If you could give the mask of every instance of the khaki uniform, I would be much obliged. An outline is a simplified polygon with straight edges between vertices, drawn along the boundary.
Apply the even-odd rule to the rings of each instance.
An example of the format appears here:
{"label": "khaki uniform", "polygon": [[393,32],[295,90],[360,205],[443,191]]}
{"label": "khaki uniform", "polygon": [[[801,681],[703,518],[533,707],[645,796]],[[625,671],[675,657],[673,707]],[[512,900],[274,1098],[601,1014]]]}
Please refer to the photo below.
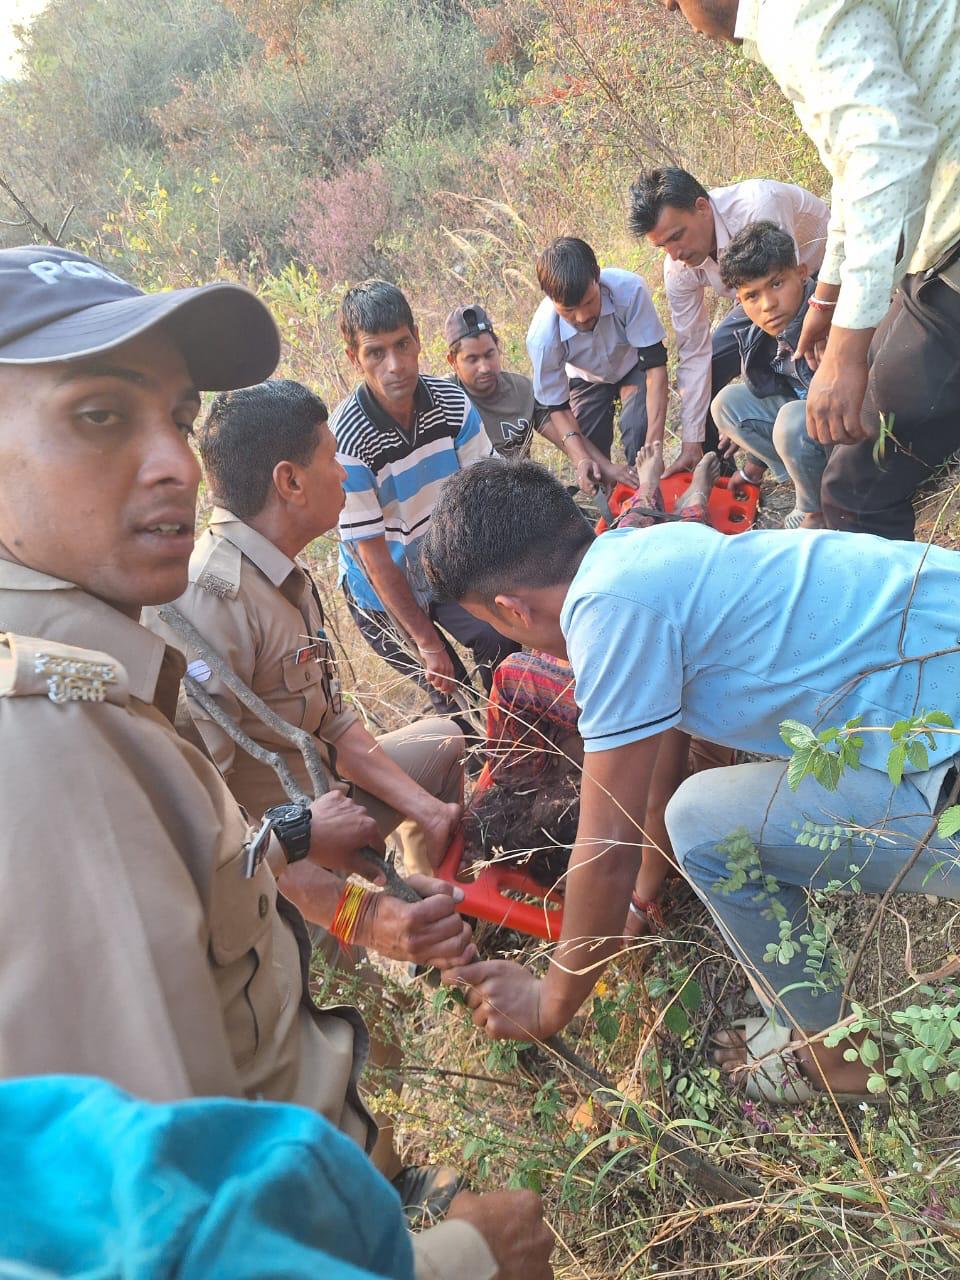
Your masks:
{"label": "khaki uniform", "polygon": [[[337,739],[359,720],[355,712],[341,703],[334,664],[324,665],[323,619],[318,596],[305,568],[227,510],[216,508],[191,557],[189,588],[175,604],[232,670],[283,720],[314,735],[329,768],[334,770]],[[447,803],[460,799],[463,738],[455,724],[434,717],[377,739],[396,763],[427,791]],[[246,753],[195,703],[189,710],[206,746],[239,803],[255,818],[286,798],[275,771]],[[281,755],[307,795],[313,793],[301,752],[244,708],[216,675],[202,667],[190,669],[234,723],[254,740]],[[377,821],[382,837],[397,829],[409,870],[431,874],[420,828],[371,794],[357,788],[353,795]],[[184,642],[160,621],[155,610],[146,610],[143,622],[170,643],[182,647]]]}
{"label": "khaki uniform", "polygon": [[[0,1076],[63,1073],[101,1076],[142,1097],[160,1101],[202,1096],[260,1097],[309,1105],[367,1148],[376,1132],[356,1090],[368,1042],[362,1021],[352,1009],[316,1010],[306,991],[308,949],[302,919],[278,896],[273,874],[265,863],[250,881],[241,875],[242,851],[250,826],[210,761],[175,733],[172,723],[183,659],[141,625],[67,582],[0,558],[0,810],[4,822],[0,853],[5,892],[0,907]],[[451,1221],[416,1237],[419,1276],[492,1277],[496,1266],[479,1232]]]}

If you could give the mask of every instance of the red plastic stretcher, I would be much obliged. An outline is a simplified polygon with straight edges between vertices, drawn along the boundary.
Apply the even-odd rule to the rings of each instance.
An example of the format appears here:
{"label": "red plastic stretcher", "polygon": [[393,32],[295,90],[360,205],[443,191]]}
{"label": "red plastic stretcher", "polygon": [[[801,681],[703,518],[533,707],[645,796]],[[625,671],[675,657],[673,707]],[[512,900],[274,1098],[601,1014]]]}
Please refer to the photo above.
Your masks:
{"label": "red plastic stretcher", "polygon": [[[459,888],[464,892],[464,899],[458,906],[459,913],[546,940],[559,940],[562,921],[562,893],[547,890],[516,864],[492,862],[483,867],[476,878],[459,877],[465,842],[464,829],[460,827],[435,875]],[[477,798],[492,785],[489,766],[485,766],[474,788],[473,797]],[[508,895],[512,892],[535,901],[520,901]]]}
{"label": "red plastic stretcher", "polygon": [[[755,520],[759,498],[759,487],[747,484],[740,491],[742,498],[728,489],[728,478],[722,477],[715,483],[708,502],[709,523],[716,529],[726,534],[741,533],[751,528]],[[678,498],[689,488],[692,477],[691,472],[679,472],[662,480],[659,487],[667,514],[674,512]],[[619,484],[614,489],[608,502],[615,517],[619,516],[623,508],[636,491],[630,486]],[[607,520],[601,518],[595,527],[598,534],[608,530]]]}
{"label": "red plastic stretcher", "polygon": [[[561,892],[547,890],[516,864],[491,862],[474,878],[460,876],[465,840],[462,826],[455,835],[437,872],[438,877],[462,890],[465,897],[457,908],[462,914],[541,939],[555,941],[560,937],[563,916]],[[747,485],[742,499],[727,490],[727,478],[720,478],[710,496],[708,507],[710,521],[714,528],[728,534],[740,533],[752,527],[756,515],[760,489]],[[692,475],[682,471],[660,482],[666,512],[672,512],[679,496],[689,487]],[[635,490],[625,485],[617,485],[610,498],[610,507],[617,516]],[[493,784],[488,764],[478,778],[473,794],[476,799]],[[603,519],[595,526],[598,533],[604,532],[608,525]],[[510,893],[520,895],[529,901],[520,901]]]}

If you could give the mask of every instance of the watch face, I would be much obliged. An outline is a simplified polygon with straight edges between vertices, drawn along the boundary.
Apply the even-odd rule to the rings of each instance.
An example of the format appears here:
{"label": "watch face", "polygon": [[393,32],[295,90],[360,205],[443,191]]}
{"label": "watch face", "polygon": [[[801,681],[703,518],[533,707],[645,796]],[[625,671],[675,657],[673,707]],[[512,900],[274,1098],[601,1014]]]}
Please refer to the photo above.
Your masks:
{"label": "watch face", "polygon": [[304,810],[302,806],[293,803],[289,803],[272,807],[268,812],[272,820],[276,823],[294,822],[301,821],[304,816]]}

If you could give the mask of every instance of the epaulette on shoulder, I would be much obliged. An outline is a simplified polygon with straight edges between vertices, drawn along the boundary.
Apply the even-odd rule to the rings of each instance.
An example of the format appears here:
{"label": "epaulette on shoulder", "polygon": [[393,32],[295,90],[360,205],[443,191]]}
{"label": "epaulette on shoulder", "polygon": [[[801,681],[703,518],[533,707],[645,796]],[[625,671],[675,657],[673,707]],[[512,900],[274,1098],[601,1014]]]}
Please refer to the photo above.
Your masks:
{"label": "epaulette on shoulder", "polygon": [[124,707],[129,701],[129,682],[125,666],[108,654],[33,637],[0,632],[0,698],[23,696],[45,696],[57,705],[75,702],[106,702]]}
{"label": "epaulette on shoulder", "polygon": [[240,587],[242,567],[242,551],[226,538],[217,536],[208,530],[198,542],[191,557],[189,571],[189,579],[204,591],[221,599],[237,597]]}

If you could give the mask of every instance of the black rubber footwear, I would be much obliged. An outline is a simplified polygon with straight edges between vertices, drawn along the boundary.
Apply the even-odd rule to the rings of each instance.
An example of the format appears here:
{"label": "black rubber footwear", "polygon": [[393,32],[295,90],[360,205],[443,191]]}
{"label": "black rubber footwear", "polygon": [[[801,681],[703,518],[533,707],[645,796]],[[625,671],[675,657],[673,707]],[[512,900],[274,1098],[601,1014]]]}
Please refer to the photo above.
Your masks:
{"label": "black rubber footwear", "polygon": [[392,1179],[392,1184],[399,1194],[409,1227],[415,1231],[433,1225],[444,1218],[455,1195],[466,1187],[466,1182],[456,1170],[448,1166],[408,1166]]}

